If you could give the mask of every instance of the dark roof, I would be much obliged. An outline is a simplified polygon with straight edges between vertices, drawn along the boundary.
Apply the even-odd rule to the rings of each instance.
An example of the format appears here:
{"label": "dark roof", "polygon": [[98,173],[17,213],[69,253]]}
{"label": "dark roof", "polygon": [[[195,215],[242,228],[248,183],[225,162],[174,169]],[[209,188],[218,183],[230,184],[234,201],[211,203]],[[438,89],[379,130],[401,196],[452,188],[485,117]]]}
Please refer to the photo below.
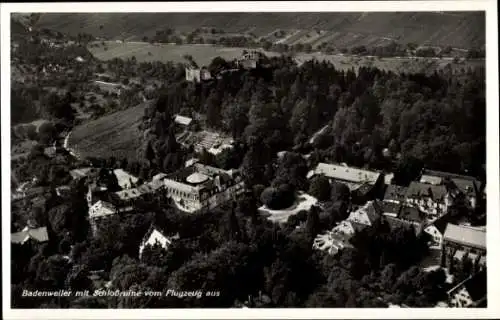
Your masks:
{"label": "dark roof", "polygon": [[475,193],[479,191],[481,187],[481,183],[479,181],[460,178],[452,178],[451,180],[458,189],[466,195],[475,195]]}
{"label": "dark roof", "polygon": [[40,186],[41,187],[35,187],[27,189],[26,192],[25,192],[27,196],[34,196],[39,195],[45,192],[45,188]]}
{"label": "dark roof", "polygon": [[350,221],[351,224],[353,228],[356,232],[359,232],[366,228],[367,226],[363,224],[355,222],[356,221]]}
{"label": "dark roof", "polygon": [[470,277],[459,284],[449,291],[448,294],[452,295],[463,288],[465,288],[474,302],[479,302],[485,298],[487,294],[487,277],[486,272],[484,270]]}
{"label": "dark roof", "polygon": [[369,202],[366,208],[367,213],[370,218],[371,221],[373,221],[380,217],[383,213],[382,207],[382,203],[376,200]]}
{"label": "dark roof", "polygon": [[486,295],[487,283],[487,278],[486,273],[487,272],[483,271],[474,276],[464,283],[464,285],[469,294],[473,300],[473,301],[477,301],[481,299]]}
{"label": "dark roof", "polygon": [[444,214],[444,215],[440,217],[433,222],[433,225],[437,228],[440,233],[444,235],[446,228],[451,219],[451,215],[449,214]]}
{"label": "dark roof", "polygon": [[432,170],[427,169],[423,169],[422,171],[422,175],[434,176],[443,178],[458,179],[473,181],[477,181],[477,179],[471,176],[461,175],[447,172]]}
{"label": "dark roof", "polygon": [[396,185],[392,185],[392,184],[387,186],[384,196],[384,200],[403,201],[406,195],[407,189],[408,188]]}
{"label": "dark roof", "polygon": [[385,220],[386,220],[391,230],[391,231],[397,229],[398,227],[402,227],[407,229],[412,228],[418,236],[418,232],[419,233],[421,228],[417,228],[409,221],[402,220],[398,218],[387,216],[385,216]]}
{"label": "dark roof", "polygon": [[426,214],[421,211],[418,208],[409,206],[402,206],[398,216],[399,219],[406,220],[419,223],[424,222],[425,222]]}
{"label": "dark roof", "polygon": [[406,197],[409,198],[429,197],[434,200],[438,200],[443,199],[447,193],[446,187],[442,185],[431,185],[413,181],[409,186],[406,193]]}
{"label": "dark roof", "polygon": [[355,194],[359,196],[363,196],[367,194],[372,190],[374,186],[366,183],[362,185],[354,191]]}
{"label": "dark roof", "polygon": [[382,209],[384,213],[393,213],[397,215],[399,215],[402,205],[397,203],[384,201],[382,203]]}

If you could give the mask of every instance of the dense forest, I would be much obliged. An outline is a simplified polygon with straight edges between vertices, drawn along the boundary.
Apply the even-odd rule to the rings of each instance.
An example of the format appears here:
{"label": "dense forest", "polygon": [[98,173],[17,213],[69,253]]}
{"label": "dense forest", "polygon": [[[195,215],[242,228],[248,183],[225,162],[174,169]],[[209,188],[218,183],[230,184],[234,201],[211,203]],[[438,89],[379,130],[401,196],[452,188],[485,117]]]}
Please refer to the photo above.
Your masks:
{"label": "dense forest", "polygon": [[[227,132],[244,145],[246,154],[243,165],[250,162],[254,170],[262,169],[275,158],[278,151],[290,149],[301,152],[312,152],[313,161],[327,161],[345,162],[355,166],[373,168],[397,172],[397,182],[404,185],[413,179],[423,166],[437,170],[481,176],[485,159],[485,74],[482,68],[464,70],[454,74],[446,70],[428,76],[421,74],[397,74],[373,68],[361,68],[344,72],[325,62],[308,61],[299,67],[290,58],[282,57],[262,61],[269,67],[246,71],[219,72],[231,68],[231,63],[216,57],[208,68],[220,76],[216,80],[196,85],[181,80],[172,81],[160,90],[161,106],[156,105],[157,111],[146,110],[146,119],[162,116],[167,105],[169,114],[176,113],[189,115],[196,113],[206,114],[207,125],[214,130]],[[309,140],[312,135],[325,125],[329,125],[310,145]],[[264,178],[265,174],[250,174]],[[257,182],[267,184],[270,180]]]}

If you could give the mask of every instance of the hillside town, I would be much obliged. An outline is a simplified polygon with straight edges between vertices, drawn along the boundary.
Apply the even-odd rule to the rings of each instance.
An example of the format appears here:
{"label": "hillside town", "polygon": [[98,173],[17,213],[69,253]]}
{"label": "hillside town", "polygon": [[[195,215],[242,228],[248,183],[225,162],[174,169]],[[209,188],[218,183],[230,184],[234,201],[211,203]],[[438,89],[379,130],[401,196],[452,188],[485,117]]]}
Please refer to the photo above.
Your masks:
{"label": "hillside town", "polygon": [[[215,56],[210,65],[198,66],[191,56],[181,63],[116,58],[101,62],[86,49],[102,40],[86,34],[70,35],[54,30],[36,29],[36,24],[13,34],[12,47],[11,261],[12,305],[18,308],[261,308],[292,307],[329,308],[408,308],[429,307],[482,308],[487,306],[485,75],[484,66],[456,71],[448,69],[430,75],[395,73],[369,66],[343,71],[329,62],[310,60],[300,64],[291,56],[267,56],[258,50],[249,49],[231,61]],[[221,296],[179,299],[171,296],[130,298],[98,296],[22,298],[21,290],[189,290],[220,291]]]}

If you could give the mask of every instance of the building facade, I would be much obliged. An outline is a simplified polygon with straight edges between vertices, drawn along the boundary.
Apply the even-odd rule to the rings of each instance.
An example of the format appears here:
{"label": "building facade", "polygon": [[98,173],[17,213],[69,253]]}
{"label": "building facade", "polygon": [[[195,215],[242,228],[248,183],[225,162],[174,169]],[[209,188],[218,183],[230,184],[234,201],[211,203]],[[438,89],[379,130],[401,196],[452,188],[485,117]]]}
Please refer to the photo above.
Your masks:
{"label": "building facade", "polygon": [[210,73],[207,68],[204,67],[200,69],[198,68],[186,68],[185,71],[186,77],[186,81],[198,83],[202,81],[210,80],[212,77]]}
{"label": "building facade", "polygon": [[436,185],[418,182],[411,182],[407,189],[405,198],[407,202],[418,207],[421,211],[425,212],[430,220],[436,219],[445,214],[453,203],[453,198],[444,185]]}
{"label": "building facade", "polygon": [[473,272],[478,272],[486,268],[486,256],[487,252],[486,247],[486,234],[485,230],[448,223],[443,237],[442,246],[442,263],[452,271],[454,267],[462,263],[466,258],[472,265]]}

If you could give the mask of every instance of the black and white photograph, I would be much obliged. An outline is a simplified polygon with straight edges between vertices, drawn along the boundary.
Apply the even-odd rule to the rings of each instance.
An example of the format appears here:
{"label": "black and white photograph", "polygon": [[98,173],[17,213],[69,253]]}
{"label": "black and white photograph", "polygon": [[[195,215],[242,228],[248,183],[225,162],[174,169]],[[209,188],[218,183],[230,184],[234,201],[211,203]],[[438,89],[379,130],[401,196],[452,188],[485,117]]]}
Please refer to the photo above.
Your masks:
{"label": "black and white photograph", "polygon": [[3,290],[7,319],[21,319],[22,309],[34,317],[57,316],[57,309],[71,310],[75,319],[90,310],[112,311],[105,318],[149,317],[143,309],[199,310],[195,318],[207,317],[214,309],[257,315],[252,309],[287,312],[328,309],[331,316],[355,317],[356,311],[374,309],[364,316],[383,316],[385,311],[412,317],[427,309],[429,317],[498,315],[498,277],[492,271],[499,259],[498,64],[497,26],[486,23],[496,11],[495,1],[477,1],[478,5],[453,7],[453,1],[427,1],[429,7],[394,1],[397,11],[384,4],[352,2],[342,6],[332,0],[313,12],[306,2],[263,4],[231,4],[231,11],[218,3],[177,3],[171,11],[165,3],[133,4],[108,3],[101,12],[98,4],[59,4],[2,6],[2,50],[2,102]]}

